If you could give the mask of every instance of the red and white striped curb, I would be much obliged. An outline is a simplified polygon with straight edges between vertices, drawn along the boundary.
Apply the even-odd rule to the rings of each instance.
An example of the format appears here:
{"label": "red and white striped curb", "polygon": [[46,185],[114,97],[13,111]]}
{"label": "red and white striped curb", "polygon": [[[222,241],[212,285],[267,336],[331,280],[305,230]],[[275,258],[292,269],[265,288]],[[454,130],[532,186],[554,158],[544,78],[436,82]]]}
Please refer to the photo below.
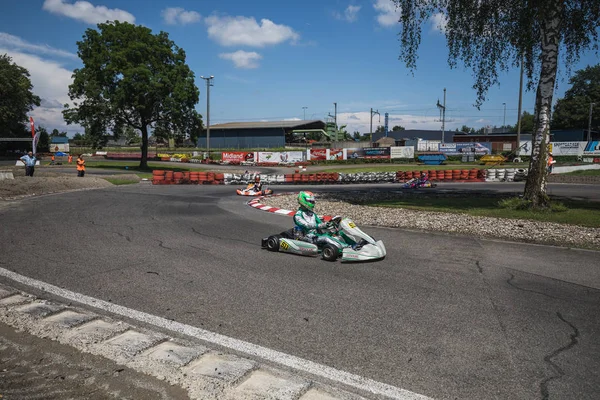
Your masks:
{"label": "red and white striped curb", "polygon": [[[260,199],[268,196],[260,196],[246,203],[250,206],[260,210],[275,213],[282,215],[291,216],[295,215],[296,211],[287,210],[269,206],[260,203]],[[327,215],[322,215],[324,216],[319,216],[322,220],[326,222],[331,220],[333,216]],[[274,196],[283,195],[296,194],[289,192],[287,193],[282,193],[274,195],[269,196],[270,197]]]}
{"label": "red and white striped curb", "polygon": [[[259,202],[264,196],[260,196],[246,203],[250,206],[260,210],[279,214],[283,215],[292,216],[294,215],[296,211],[292,211],[278,208],[265,205]],[[281,193],[274,196],[281,195],[286,195],[294,193]]]}

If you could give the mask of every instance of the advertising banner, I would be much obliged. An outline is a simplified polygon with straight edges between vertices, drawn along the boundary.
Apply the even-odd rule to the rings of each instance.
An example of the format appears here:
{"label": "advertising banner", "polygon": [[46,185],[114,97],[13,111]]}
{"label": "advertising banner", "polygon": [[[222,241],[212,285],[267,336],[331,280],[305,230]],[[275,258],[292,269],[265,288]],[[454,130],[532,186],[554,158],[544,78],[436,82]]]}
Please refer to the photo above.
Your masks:
{"label": "advertising banner", "polygon": [[390,147],[390,158],[395,159],[410,159],[414,158],[414,147],[412,146],[398,146],[394,147]]}
{"label": "advertising banner", "polygon": [[329,154],[327,159],[330,160],[344,160],[344,149],[329,149]]}
{"label": "advertising banner", "polygon": [[568,155],[573,156],[579,156],[583,154],[586,146],[587,142],[552,142],[552,150],[553,156],[564,156]]}
{"label": "advertising banner", "polygon": [[281,163],[289,163],[300,162],[304,161],[303,152],[301,151],[290,151],[286,152],[258,152],[258,163],[274,163],[276,164]]}
{"label": "advertising banner", "polygon": [[350,148],[346,149],[347,159],[372,158],[377,158],[386,159],[384,158],[390,159],[390,147],[377,147],[375,148]]}
{"label": "advertising banner", "polygon": [[311,149],[309,150],[310,154],[310,160],[327,160],[327,151],[326,147],[321,149]]}
{"label": "advertising banner", "polygon": [[50,147],[50,152],[63,152],[67,153],[70,151],[69,148],[69,144],[67,143],[63,143],[59,144],[51,144]]}
{"label": "advertising banner", "polygon": [[441,143],[439,145],[439,151],[447,155],[457,155],[468,154],[485,155],[491,153],[491,143]]}
{"label": "advertising banner", "polygon": [[583,153],[583,155],[588,156],[600,156],[600,141],[589,141],[585,146]]}
{"label": "advertising banner", "polygon": [[521,155],[525,155],[530,156],[532,153],[532,142],[530,141],[521,141],[520,143],[520,147],[519,154]]}
{"label": "advertising banner", "polygon": [[242,162],[255,162],[255,156],[254,152],[222,152],[222,162],[228,162],[232,164],[239,164]]}

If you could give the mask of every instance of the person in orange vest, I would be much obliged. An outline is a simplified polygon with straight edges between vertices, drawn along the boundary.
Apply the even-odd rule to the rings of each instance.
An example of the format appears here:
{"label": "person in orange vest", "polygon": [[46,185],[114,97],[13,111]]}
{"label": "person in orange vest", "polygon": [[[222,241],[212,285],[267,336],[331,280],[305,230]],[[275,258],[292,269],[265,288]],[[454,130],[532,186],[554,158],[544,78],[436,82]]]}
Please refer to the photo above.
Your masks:
{"label": "person in orange vest", "polygon": [[84,177],[85,173],[85,161],[82,154],[78,155],[77,164],[78,177]]}
{"label": "person in orange vest", "polygon": [[54,165],[55,163],[55,156],[53,153],[51,157],[51,161],[50,165]]}
{"label": "person in orange vest", "polygon": [[73,157],[72,156],[70,153],[68,156],[68,163],[71,164],[72,162]]}
{"label": "person in orange vest", "polygon": [[553,165],[557,162],[553,159],[553,155],[550,151],[548,158],[548,162],[547,166],[548,168],[548,174],[550,174],[552,173]]}

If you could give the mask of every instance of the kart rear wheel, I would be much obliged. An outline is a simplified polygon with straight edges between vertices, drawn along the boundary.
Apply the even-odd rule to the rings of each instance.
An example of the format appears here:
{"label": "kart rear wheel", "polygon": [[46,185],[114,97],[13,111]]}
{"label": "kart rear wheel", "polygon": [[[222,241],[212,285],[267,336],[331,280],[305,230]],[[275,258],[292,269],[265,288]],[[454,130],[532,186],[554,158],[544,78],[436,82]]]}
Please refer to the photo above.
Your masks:
{"label": "kart rear wheel", "polygon": [[322,252],[322,256],[324,260],[329,261],[335,261],[338,257],[339,253],[338,249],[335,246],[328,244],[323,247]]}
{"label": "kart rear wheel", "polygon": [[275,252],[279,250],[279,238],[276,236],[270,236],[267,240],[267,242],[266,246],[267,250]]}

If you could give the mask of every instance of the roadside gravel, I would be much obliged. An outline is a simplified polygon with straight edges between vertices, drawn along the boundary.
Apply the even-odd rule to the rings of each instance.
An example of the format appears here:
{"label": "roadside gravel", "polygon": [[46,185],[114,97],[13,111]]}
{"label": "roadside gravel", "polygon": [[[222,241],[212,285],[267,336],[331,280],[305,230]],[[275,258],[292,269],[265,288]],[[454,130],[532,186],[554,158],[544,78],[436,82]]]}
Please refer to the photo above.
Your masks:
{"label": "roadside gravel", "polygon": [[[349,217],[359,225],[381,226],[461,234],[484,238],[488,238],[535,243],[600,250],[600,229],[571,225],[516,219],[508,219],[489,217],[477,217],[464,214],[418,211],[408,209],[365,206],[359,204],[369,200],[384,200],[401,196],[396,192],[370,192],[336,193],[319,193],[317,199],[317,207],[319,215],[339,215]],[[261,199],[261,203],[273,207],[290,210],[297,209],[296,195],[289,194],[269,197]]]}

